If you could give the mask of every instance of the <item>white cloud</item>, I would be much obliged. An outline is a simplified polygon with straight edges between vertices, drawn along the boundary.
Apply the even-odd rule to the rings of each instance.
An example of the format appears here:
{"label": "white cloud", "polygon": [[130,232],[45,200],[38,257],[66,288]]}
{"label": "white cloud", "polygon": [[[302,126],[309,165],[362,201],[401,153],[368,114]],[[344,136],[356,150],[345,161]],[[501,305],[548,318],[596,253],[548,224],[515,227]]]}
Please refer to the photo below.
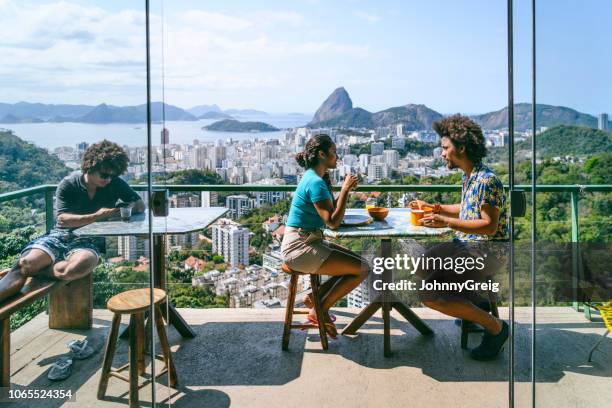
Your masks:
{"label": "white cloud", "polygon": [[359,10],[357,10],[353,12],[355,16],[363,20],[370,22],[378,22],[382,20],[382,19],[378,14]]}
{"label": "white cloud", "polygon": [[[37,5],[0,0],[4,16],[0,31],[0,54],[4,56],[0,69],[0,86],[6,99],[13,100],[28,99],[32,94],[47,102],[107,102],[117,104],[142,103],[145,79],[145,20],[144,9],[111,11],[100,7],[84,6],[66,1]],[[320,62],[340,59],[348,61],[361,60],[371,55],[372,51],[367,45],[335,42],[331,37],[314,36],[312,40],[305,33],[317,29],[299,13],[292,11],[265,10],[245,15],[239,15],[201,10],[190,10],[177,13],[167,13],[164,25],[165,65],[167,95],[192,93],[195,97],[204,90],[228,91],[251,90],[263,92],[294,86],[305,70],[321,69]],[[152,74],[154,86],[158,86],[161,75],[161,21],[158,15],[151,15]],[[87,101],[82,99],[89,89],[91,96]],[[191,103],[174,99],[173,103],[186,104]]]}

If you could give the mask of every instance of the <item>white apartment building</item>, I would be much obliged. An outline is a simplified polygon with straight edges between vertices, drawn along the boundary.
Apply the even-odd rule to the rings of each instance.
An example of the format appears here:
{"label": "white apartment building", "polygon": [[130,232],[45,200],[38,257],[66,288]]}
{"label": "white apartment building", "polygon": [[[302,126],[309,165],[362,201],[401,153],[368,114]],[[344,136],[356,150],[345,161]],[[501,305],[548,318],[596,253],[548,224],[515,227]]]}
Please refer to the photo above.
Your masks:
{"label": "white apartment building", "polygon": [[228,219],[222,219],[216,224],[212,226],[212,249],[213,253],[218,253],[224,257],[225,262],[233,266],[237,266],[241,264],[245,265],[249,265],[249,256],[248,252],[249,248],[250,230]]}
{"label": "white apartment building", "polygon": [[135,261],[141,256],[149,257],[149,240],[139,239],[134,236],[119,236],[117,239],[117,244],[118,246],[117,251],[118,255],[123,257],[126,261]]}
{"label": "white apartment building", "polygon": [[382,142],[373,142],[375,143],[371,143],[370,148],[371,146],[371,150],[370,154],[373,156],[378,155],[382,155],[384,150],[384,143]]}
{"label": "white apartment building", "polygon": [[358,286],[347,295],[347,307],[352,308],[363,308],[367,306],[371,301],[370,297],[370,293],[369,286],[370,288],[369,278],[367,278],[361,282],[359,286]]}
{"label": "white apartment building", "polygon": [[383,155],[385,164],[389,166],[390,168],[395,169],[398,167],[399,161],[399,153],[395,150],[384,150]]}
{"label": "white apartment building", "polygon": [[218,204],[218,194],[217,192],[209,191],[202,191],[201,194],[201,206],[204,207],[210,207],[217,206]]}
{"label": "white apartment building", "polygon": [[232,219],[235,220],[248,213],[254,208],[255,204],[254,200],[243,194],[239,195],[233,195],[226,197],[226,206],[229,210],[229,214]]}

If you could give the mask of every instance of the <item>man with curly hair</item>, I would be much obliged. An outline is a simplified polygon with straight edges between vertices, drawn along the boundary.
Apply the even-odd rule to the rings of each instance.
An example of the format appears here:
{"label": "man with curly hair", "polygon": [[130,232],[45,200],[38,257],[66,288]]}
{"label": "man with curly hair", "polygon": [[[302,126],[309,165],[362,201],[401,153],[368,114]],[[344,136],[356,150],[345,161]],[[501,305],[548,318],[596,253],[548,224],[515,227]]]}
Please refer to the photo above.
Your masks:
{"label": "man with curly hair", "polygon": [[[454,204],[429,204],[419,200],[409,203],[412,209],[428,207],[433,209],[432,213],[423,217],[422,224],[438,227],[451,227],[456,235],[453,242],[441,244],[430,249],[424,256],[445,259],[471,258],[475,263],[480,259],[484,266],[482,269],[474,268],[468,272],[464,270],[449,270],[433,268],[419,271],[419,275],[428,284],[465,282],[469,280],[484,281],[491,278],[505,263],[505,244],[500,243],[508,240],[508,225],[506,197],[501,180],[483,161],[487,153],[484,136],[480,126],[469,118],[461,115],[454,115],[435,122],[433,128],[440,137],[442,156],[450,170],[458,168],[463,171],[461,202]],[[482,309],[489,306],[489,302],[482,299],[482,294],[477,291],[461,291],[421,290],[418,295],[425,305],[442,313],[481,325],[485,330],[481,344],[470,352],[470,356],[477,360],[487,360],[497,357],[508,337],[508,324]]]}
{"label": "man with curly hair", "polygon": [[124,149],[115,143],[104,140],[89,147],[83,156],[81,170],[73,173],[62,180],[56,189],[56,224],[50,232],[32,241],[24,248],[18,261],[7,275],[0,280],[0,302],[20,291],[28,276],[43,275],[63,280],[75,280],[88,275],[99,264],[101,243],[93,238],[81,238],[71,233],[75,229],[94,222],[106,219],[118,213],[116,206],[118,200],[131,204],[135,213],[144,211],[145,206],[138,194],[119,176],[127,170],[129,159]]}

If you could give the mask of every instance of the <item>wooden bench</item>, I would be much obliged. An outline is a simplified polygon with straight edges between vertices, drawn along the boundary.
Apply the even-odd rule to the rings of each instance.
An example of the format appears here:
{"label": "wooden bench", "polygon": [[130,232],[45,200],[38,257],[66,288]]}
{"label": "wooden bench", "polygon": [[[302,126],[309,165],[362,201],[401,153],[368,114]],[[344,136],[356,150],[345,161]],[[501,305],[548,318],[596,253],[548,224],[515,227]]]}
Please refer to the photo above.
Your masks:
{"label": "wooden bench", "polygon": [[[87,329],[91,328],[92,318],[92,275],[71,282],[38,277],[28,278],[20,293],[0,303],[0,387],[10,387],[10,318],[13,313],[43,297],[49,294],[49,327],[58,329],[69,328]],[[9,271],[8,269],[0,272],[0,277],[6,275]]]}

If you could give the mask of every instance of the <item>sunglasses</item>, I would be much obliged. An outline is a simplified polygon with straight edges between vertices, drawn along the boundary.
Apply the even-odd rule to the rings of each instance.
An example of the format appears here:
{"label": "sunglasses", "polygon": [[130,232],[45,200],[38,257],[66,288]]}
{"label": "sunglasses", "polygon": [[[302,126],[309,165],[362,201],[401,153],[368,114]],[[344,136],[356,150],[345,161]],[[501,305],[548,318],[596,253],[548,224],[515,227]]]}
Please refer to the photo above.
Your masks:
{"label": "sunglasses", "polygon": [[111,173],[99,172],[98,174],[101,179],[109,180],[114,178],[118,176],[117,174]]}

